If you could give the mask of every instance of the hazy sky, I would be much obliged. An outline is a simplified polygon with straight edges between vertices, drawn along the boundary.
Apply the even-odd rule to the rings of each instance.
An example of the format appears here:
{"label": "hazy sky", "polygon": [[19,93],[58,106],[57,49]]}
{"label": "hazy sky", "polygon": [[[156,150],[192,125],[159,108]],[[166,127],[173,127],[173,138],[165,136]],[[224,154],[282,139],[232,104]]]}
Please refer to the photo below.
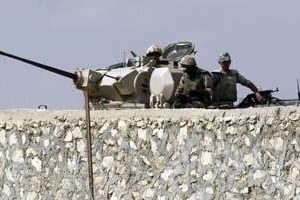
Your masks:
{"label": "hazy sky", "polygon": [[[285,1],[279,0],[150,0],[111,0],[107,1],[93,0],[0,0],[0,50],[8,52],[31,59],[72,72],[77,68],[82,67],[95,69],[122,61],[124,52],[132,50],[140,54],[144,53],[148,46],[154,43],[163,47],[169,43],[179,41],[190,41],[194,43],[198,52],[196,56],[198,65],[208,70],[218,69],[216,58],[221,51],[227,51],[231,54],[233,61],[231,68],[237,69],[244,75],[262,89],[274,89],[278,87],[280,91],[277,95],[284,98],[296,97],[296,78],[300,78],[299,62],[300,56],[300,0],[294,0]],[[4,57],[0,55],[0,63],[2,75],[0,79],[1,96],[0,101],[0,108],[35,108],[41,104],[46,104],[51,109],[61,108],[71,109],[82,108],[83,98],[81,91],[75,89],[71,80]],[[250,90],[240,88],[239,93],[240,98]]]}

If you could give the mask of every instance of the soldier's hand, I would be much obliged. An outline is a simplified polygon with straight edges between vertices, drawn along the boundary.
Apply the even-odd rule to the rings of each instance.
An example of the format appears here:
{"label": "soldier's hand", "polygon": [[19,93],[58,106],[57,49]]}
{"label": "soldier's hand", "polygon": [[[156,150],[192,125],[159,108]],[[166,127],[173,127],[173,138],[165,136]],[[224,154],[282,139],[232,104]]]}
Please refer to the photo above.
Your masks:
{"label": "soldier's hand", "polygon": [[258,92],[256,92],[255,95],[257,99],[259,102],[262,102],[266,99]]}

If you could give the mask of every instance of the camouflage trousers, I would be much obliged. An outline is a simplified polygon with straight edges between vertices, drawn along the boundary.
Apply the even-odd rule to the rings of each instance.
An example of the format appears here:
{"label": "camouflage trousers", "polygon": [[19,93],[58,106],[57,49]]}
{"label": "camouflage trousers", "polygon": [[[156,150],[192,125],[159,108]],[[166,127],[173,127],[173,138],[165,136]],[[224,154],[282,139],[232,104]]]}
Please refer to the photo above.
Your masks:
{"label": "camouflage trousers", "polygon": [[175,98],[173,105],[173,108],[206,108],[208,104],[208,100],[207,100],[203,97],[196,97],[185,95],[177,95]]}

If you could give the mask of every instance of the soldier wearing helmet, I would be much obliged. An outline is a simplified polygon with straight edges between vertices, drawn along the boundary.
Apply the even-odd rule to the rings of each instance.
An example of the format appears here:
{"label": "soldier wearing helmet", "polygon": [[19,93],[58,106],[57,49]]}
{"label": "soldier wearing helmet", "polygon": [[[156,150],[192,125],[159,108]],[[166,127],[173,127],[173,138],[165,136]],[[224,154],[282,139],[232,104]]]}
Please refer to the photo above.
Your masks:
{"label": "soldier wearing helmet", "polygon": [[247,79],[236,70],[232,69],[229,69],[231,62],[231,58],[229,52],[224,52],[219,55],[218,60],[219,66],[220,64],[220,69],[212,73],[213,74],[209,82],[209,86],[212,90],[212,101],[213,105],[220,107],[224,107],[229,108],[233,107],[233,103],[237,100],[237,83],[247,87],[255,93],[256,97],[261,102],[263,99],[257,88],[251,81]]}
{"label": "soldier wearing helmet", "polygon": [[152,45],[147,49],[146,54],[146,55],[143,59],[143,66],[147,66],[150,67],[154,66],[154,67],[159,65],[160,56],[162,55],[162,49],[156,45]]}
{"label": "soldier wearing helmet", "polygon": [[188,108],[192,107],[201,108],[207,107],[210,103],[210,94],[208,89],[207,91],[207,85],[210,75],[208,71],[198,68],[196,61],[194,57],[189,55],[185,55],[180,61],[179,64],[184,69],[184,73],[180,80],[178,87],[175,93],[175,97],[174,108]]}

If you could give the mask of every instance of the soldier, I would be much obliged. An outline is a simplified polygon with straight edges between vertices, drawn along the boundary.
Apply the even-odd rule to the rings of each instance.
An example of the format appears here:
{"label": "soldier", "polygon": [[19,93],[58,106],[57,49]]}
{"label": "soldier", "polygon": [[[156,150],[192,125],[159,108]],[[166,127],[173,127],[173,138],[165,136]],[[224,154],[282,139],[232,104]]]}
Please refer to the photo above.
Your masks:
{"label": "soldier", "polygon": [[210,103],[210,94],[207,88],[207,81],[209,80],[210,74],[209,72],[204,70],[197,67],[196,63],[195,58],[189,55],[186,55],[181,59],[179,63],[184,70],[184,73],[180,80],[179,85],[175,93],[175,101],[173,107],[176,108],[189,108],[193,107],[198,108],[203,108],[207,107]]}
{"label": "soldier", "polygon": [[159,65],[160,56],[162,55],[162,49],[156,45],[152,45],[147,49],[146,53],[146,57],[143,58],[143,66],[147,66],[151,67],[154,66],[154,67]]}
{"label": "soldier", "polygon": [[254,92],[256,97],[259,101],[263,101],[263,98],[259,92],[256,86],[249,80],[248,80],[237,71],[238,70],[229,69],[231,62],[231,58],[228,52],[222,52],[218,58],[218,62],[221,68],[217,72],[213,72],[213,74],[209,82],[209,86],[212,90],[212,103],[214,106],[228,108],[232,108],[234,103],[237,99],[237,83],[247,87]]}

